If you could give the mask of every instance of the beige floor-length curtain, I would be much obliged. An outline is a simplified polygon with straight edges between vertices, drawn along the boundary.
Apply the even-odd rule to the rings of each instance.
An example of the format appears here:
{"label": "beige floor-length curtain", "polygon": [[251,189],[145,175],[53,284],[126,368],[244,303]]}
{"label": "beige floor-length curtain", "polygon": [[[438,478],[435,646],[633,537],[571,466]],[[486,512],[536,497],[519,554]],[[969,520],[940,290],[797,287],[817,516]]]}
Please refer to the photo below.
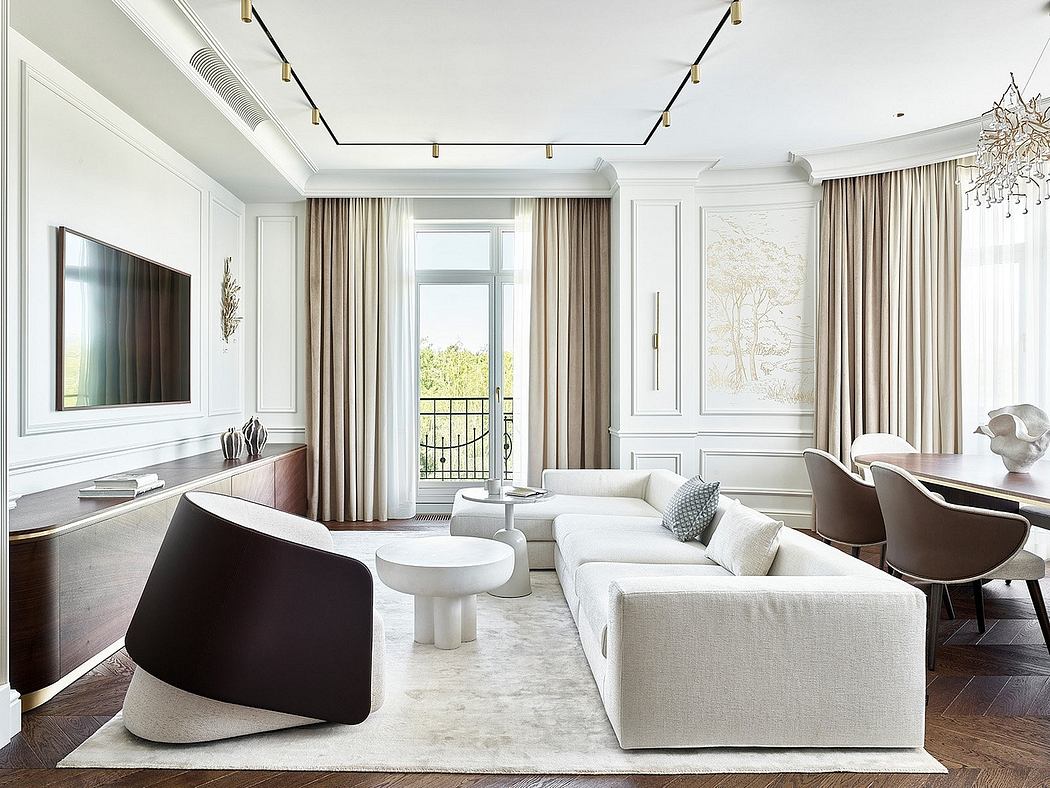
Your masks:
{"label": "beige floor-length curtain", "polygon": [[322,520],[384,520],[414,516],[418,459],[416,429],[415,282],[410,240],[411,204],[408,200],[381,198],[326,198],[309,200],[307,251],[309,316],[308,433],[310,517]]}
{"label": "beige floor-length curtain", "polygon": [[574,198],[544,198],[533,201],[531,216],[531,292],[528,397],[528,482],[538,484],[543,468],[603,468],[609,466],[610,436],[610,201],[606,199]]}
{"label": "beige floor-length curtain", "polygon": [[947,162],[881,174],[825,181],[823,186],[818,321],[816,444],[848,463],[852,439],[867,432],[890,432],[906,439],[923,452],[956,452],[961,448],[960,333],[960,190],[956,183],[956,162]]}

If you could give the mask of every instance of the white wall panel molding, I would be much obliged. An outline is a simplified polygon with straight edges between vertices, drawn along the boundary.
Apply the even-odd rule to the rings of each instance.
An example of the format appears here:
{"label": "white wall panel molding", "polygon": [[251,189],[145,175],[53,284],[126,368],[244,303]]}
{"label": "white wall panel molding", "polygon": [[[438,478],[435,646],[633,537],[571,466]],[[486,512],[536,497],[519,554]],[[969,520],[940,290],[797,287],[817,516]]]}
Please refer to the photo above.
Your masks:
{"label": "white wall panel molding", "polygon": [[784,429],[776,427],[747,429],[710,429],[702,427],[686,428],[653,429],[649,430],[623,429],[610,428],[610,434],[622,438],[690,439],[709,437],[731,437],[752,438],[757,436],[766,437],[780,437],[806,439],[812,439],[814,434],[812,429]]}
{"label": "white wall panel molding", "polygon": [[982,119],[976,118],[937,128],[877,141],[791,154],[791,161],[807,173],[811,184],[820,184],[823,180],[872,174],[941,162],[974,154]]}
{"label": "white wall panel molding", "polygon": [[[20,407],[19,435],[26,436],[135,424],[187,420],[202,417],[200,357],[205,348],[206,332],[200,331],[200,320],[193,320],[191,342],[197,349],[191,362],[192,387],[191,404],[148,406],[105,411],[81,411],[59,412],[54,409],[55,364],[44,367],[38,362],[43,353],[53,358],[56,346],[54,304],[55,281],[54,264],[56,223],[45,217],[46,240],[36,233],[34,207],[37,195],[30,193],[34,179],[33,147],[35,98],[42,103],[53,97],[75,113],[69,119],[83,117],[157,167],[153,175],[170,176],[175,189],[169,193],[176,202],[179,188],[193,202],[194,226],[186,237],[203,239],[205,191],[137,135],[128,133],[127,119],[100,112],[25,60],[19,60],[21,122],[19,152],[19,188],[21,212],[19,226],[21,308]],[[191,296],[195,315],[199,315],[201,297],[199,276],[201,259],[200,248],[187,259],[169,259],[163,262],[191,274]],[[155,259],[164,256],[120,237],[109,237],[105,240]],[[73,219],[71,228],[97,236],[97,229],[85,226]],[[50,133],[56,118],[45,118],[39,128]],[[50,308],[46,323],[37,309],[46,304]],[[64,136],[71,134],[68,126],[59,132]],[[39,265],[46,254],[51,264]],[[34,93],[38,89],[47,93]]]}
{"label": "white wall panel molding", "polygon": [[681,452],[650,452],[630,451],[630,468],[636,470],[647,470],[666,469],[678,474],[682,474],[683,457]]}
{"label": "white wall panel molding", "polygon": [[297,253],[298,245],[297,218],[293,216],[260,216],[257,221],[256,354],[256,413],[295,413],[298,408],[297,397],[300,344],[296,341],[298,320]]}
{"label": "white wall panel molding", "polygon": [[101,450],[84,450],[18,461],[10,466],[10,472],[13,477],[43,470],[51,470],[70,467],[89,461],[102,460],[112,458],[127,458],[136,451],[144,451],[152,453],[158,450],[177,447],[194,449],[179,456],[191,456],[196,453],[220,449],[218,438],[222,433],[221,429],[206,434],[160,441],[146,444],[136,442]]}
{"label": "white wall panel molding", "polygon": [[[9,257],[17,256],[21,264],[9,273],[7,294],[9,346],[14,353],[9,389],[18,392],[8,416],[12,494],[22,494],[140,465],[215,449],[222,418],[242,411],[243,369],[239,358],[229,378],[237,396],[221,401],[213,400],[215,379],[213,309],[222,263],[220,248],[237,260],[242,259],[244,205],[218,183],[26,39],[12,32],[12,71],[7,82],[19,122],[8,146],[18,172],[7,188],[20,205],[6,247]],[[191,400],[190,404],[137,406],[109,409],[60,411],[56,410],[56,242],[58,226],[66,226],[183,271],[191,275]]]}
{"label": "white wall panel molding", "polygon": [[[636,199],[631,201],[631,262],[630,275],[631,307],[631,416],[682,416],[682,387],[681,370],[683,281],[682,274],[683,233],[682,228],[682,200]],[[658,314],[660,342],[658,350],[653,347],[653,335],[656,330]]]}
{"label": "white wall panel molding", "polygon": [[699,460],[700,473],[705,477],[719,480],[727,493],[771,495],[793,497],[811,497],[802,450],[772,450],[704,447],[700,449]]}

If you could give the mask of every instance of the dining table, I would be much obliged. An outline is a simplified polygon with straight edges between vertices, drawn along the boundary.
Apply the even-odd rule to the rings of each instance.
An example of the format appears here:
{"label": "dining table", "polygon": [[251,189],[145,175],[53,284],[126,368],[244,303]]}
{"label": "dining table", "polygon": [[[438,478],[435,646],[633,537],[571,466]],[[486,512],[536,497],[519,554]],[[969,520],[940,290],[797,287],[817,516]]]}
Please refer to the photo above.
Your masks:
{"label": "dining table", "polygon": [[992,454],[954,454],[914,452],[910,453],[872,454],[855,457],[854,462],[863,469],[875,462],[891,464],[906,470],[926,485],[937,489],[951,502],[967,505],[986,506],[1008,511],[1016,511],[1022,506],[1050,510],[1050,460],[1042,460],[1035,463],[1029,473],[1008,472],[999,456]]}

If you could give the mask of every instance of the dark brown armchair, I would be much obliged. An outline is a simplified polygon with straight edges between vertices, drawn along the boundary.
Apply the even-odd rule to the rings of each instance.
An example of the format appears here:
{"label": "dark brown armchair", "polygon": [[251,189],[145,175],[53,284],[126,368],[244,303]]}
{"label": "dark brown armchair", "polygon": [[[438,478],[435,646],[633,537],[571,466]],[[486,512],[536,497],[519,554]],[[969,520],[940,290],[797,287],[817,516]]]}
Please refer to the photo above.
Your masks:
{"label": "dark brown armchair", "polygon": [[137,667],[124,702],[124,725],[140,738],[171,743],[200,742],[319,722],[360,723],[383,702],[383,623],[373,609],[373,581],[369,569],[361,562],[334,552],[332,537],[324,525],[240,499],[209,493],[191,492],[181,497],[126,635],[126,646]]}

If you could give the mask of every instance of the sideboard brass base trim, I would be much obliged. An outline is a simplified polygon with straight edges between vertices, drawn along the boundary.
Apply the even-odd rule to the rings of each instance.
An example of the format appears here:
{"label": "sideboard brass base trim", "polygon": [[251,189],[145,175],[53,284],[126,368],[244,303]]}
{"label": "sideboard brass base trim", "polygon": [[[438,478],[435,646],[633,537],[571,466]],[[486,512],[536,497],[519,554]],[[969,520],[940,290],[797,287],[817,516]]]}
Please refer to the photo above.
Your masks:
{"label": "sideboard brass base trim", "polygon": [[124,647],[124,637],[89,659],[52,684],[39,690],[21,696],[21,708],[23,714],[44,704],[77,680],[85,675],[102,662]]}

